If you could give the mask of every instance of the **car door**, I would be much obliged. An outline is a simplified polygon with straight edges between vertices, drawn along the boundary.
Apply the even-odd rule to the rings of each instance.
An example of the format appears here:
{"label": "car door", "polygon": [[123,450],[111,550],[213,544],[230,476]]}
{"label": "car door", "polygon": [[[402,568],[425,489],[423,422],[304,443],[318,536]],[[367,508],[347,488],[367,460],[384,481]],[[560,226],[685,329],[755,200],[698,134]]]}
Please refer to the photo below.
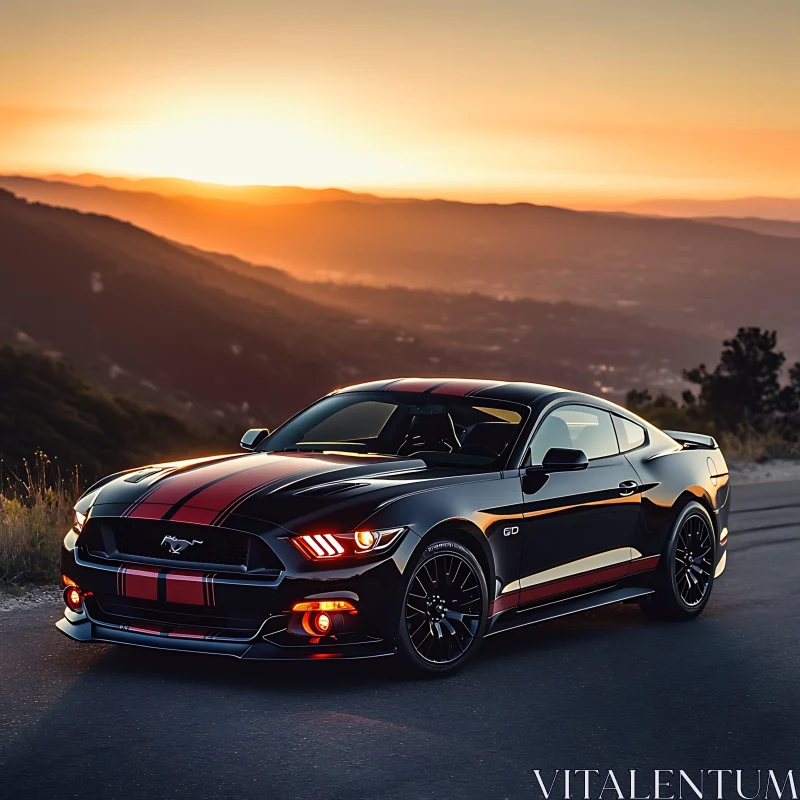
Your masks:
{"label": "car door", "polygon": [[631,556],[631,548],[640,512],[640,497],[637,475],[625,456],[621,454],[611,415],[606,410],[570,403],[551,410],[538,428],[531,442],[527,463],[539,466],[550,447],[563,447],[583,450],[589,460],[588,468],[578,471],[529,476],[522,472],[523,504],[523,541],[520,586],[520,604],[531,603],[616,581],[626,573]]}

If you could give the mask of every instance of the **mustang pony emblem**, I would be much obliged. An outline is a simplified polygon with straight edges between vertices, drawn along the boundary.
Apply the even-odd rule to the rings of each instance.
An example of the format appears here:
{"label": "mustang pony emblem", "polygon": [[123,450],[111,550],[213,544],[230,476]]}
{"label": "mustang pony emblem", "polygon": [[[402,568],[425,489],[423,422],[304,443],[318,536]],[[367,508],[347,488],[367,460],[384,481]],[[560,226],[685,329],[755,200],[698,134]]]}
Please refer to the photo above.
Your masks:
{"label": "mustang pony emblem", "polygon": [[196,544],[203,544],[203,541],[195,540],[190,541],[181,539],[171,535],[168,535],[163,538],[161,545],[168,545],[170,554],[180,554],[189,547]]}

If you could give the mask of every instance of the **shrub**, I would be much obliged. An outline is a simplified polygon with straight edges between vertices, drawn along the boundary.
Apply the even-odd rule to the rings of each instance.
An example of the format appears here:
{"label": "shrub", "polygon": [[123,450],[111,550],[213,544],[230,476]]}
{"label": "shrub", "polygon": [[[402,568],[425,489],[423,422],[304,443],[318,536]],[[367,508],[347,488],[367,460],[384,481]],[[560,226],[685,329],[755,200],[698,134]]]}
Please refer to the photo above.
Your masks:
{"label": "shrub", "polygon": [[64,480],[57,466],[53,465],[43,454],[38,453],[32,466],[26,461],[22,475],[0,473],[0,585],[11,586],[27,583],[57,583],[60,578],[58,560],[60,544],[72,521],[74,503],[80,492],[77,472]]}

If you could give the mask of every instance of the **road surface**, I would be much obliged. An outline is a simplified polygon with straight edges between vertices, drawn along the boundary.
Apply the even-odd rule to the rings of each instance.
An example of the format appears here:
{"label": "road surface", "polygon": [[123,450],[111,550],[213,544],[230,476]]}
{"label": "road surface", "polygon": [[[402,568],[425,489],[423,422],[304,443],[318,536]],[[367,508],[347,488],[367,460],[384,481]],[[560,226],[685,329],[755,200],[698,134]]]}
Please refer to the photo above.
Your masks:
{"label": "road surface", "polygon": [[705,769],[758,767],[788,770],[800,766],[800,481],[737,487],[734,495],[728,567],[701,619],[687,624],[649,624],[635,606],[618,606],[509,633],[488,640],[478,660],[458,676],[444,681],[409,681],[398,678],[382,663],[274,666],[227,659],[73,644],[54,630],[55,605],[0,613],[0,796],[5,800],[40,798],[371,798],[541,798],[533,770],[576,769]]}

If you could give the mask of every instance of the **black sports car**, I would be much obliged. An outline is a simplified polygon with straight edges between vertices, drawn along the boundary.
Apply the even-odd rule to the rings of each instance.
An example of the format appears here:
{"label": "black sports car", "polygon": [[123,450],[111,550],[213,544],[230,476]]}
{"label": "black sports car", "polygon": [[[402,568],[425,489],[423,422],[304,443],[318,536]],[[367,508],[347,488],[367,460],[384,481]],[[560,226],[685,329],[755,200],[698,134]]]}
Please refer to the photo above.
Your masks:
{"label": "black sports car", "polygon": [[701,613],[726,562],[729,479],[726,463],[713,437],[662,431],[607,400],[548,386],[479,380],[406,378],[373,382],[339,390],[312,405],[274,431],[250,429],[241,440],[245,453],[151,466],[110,476],[91,487],[76,504],[74,526],[65,537],[61,558],[66,608],[56,627],[73,639],[222,654],[251,659],[370,658],[397,654],[410,666],[433,675],[452,672],[469,661],[486,635],[619,601],[638,602],[647,615],[688,619]]}

